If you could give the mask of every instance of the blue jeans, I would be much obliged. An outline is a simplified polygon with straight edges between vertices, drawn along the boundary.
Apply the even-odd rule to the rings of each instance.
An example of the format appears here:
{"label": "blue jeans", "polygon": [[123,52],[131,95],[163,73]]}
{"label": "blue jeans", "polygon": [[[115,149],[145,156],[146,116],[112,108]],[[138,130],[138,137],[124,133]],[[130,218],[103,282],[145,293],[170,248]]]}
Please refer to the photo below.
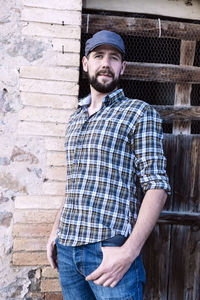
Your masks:
{"label": "blue jeans", "polygon": [[106,246],[116,246],[104,241],[77,247],[65,246],[58,244],[58,238],[56,242],[57,246],[58,265],[59,273],[59,277],[64,300],[107,300],[111,299],[129,300],[133,299],[136,300],[143,300],[143,285],[145,282],[145,274],[140,254],[135,260],[128,271],[121,280],[114,288],[95,285],[92,281],[86,282],[85,277],[95,270],[101,263],[103,256],[101,247]]}

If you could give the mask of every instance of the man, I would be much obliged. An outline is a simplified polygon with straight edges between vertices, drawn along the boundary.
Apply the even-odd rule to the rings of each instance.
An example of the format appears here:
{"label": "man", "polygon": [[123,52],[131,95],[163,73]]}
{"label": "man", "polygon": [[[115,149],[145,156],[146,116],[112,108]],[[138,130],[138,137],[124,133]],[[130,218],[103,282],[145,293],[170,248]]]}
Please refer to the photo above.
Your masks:
{"label": "man", "polygon": [[[47,256],[52,267],[56,268],[56,256],[54,258],[55,242],[57,246],[59,275],[64,299],[84,300],[101,299],[127,299],[142,300],[143,285],[146,280],[140,253],[145,242],[157,221],[170,189],[165,169],[165,159],[163,155],[161,121],[156,111],[145,102],[126,98],[122,89],[117,88],[119,78],[124,72],[126,66],[124,42],[118,34],[103,30],[95,34],[86,42],[85,55],[82,61],[84,71],[88,73],[91,94],[79,102],[78,108],[69,120],[66,135],[67,173],[66,198],[56,218],[47,246]],[[140,203],[137,194],[136,178],[138,178],[145,193],[142,203]]]}

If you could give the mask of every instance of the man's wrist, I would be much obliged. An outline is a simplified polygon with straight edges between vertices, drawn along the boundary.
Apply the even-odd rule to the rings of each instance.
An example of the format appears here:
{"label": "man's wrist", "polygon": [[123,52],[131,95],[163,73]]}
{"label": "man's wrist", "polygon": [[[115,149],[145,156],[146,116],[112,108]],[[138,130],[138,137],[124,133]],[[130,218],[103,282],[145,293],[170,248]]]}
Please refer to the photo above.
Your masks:
{"label": "man's wrist", "polygon": [[134,243],[133,243],[128,239],[121,247],[123,250],[124,254],[128,259],[131,262],[133,262],[138,255],[140,254],[141,248],[137,247],[135,247]]}

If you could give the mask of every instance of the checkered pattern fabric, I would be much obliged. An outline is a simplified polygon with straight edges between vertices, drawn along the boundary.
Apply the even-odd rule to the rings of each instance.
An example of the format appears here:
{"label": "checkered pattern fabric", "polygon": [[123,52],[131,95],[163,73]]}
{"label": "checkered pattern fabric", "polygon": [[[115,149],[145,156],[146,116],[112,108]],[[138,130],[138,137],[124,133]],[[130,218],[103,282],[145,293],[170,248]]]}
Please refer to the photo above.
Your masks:
{"label": "checkered pattern fabric", "polygon": [[87,106],[90,102],[90,96],[81,100],[78,108],[70,118],[66,133],[66,139],[67,173],[66,196],[65,202],[61,216],[58,234],[60,243],[64,245],[75,246],[91,243],[103,240],[118,234],[126,236],[130,233],[136,221],[140,204],[137,198],[137,190],[136,178],[138,178],[144,192],[150,189],[164,189],[169,193],[170,189],[165,169],[166,160],[163,155],[162,140],[162,130],[161,121],[156,111],[145,102],[125,97],[122,88],[106,96],[103,100],[102,108],[92,116],[88,115]]}

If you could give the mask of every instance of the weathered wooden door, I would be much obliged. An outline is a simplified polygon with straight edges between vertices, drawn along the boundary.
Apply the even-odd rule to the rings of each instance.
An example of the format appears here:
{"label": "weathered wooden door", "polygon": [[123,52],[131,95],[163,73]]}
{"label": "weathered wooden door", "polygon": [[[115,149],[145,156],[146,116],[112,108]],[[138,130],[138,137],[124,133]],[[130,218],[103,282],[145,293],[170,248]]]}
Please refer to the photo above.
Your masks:
{"label": "weathered wooden door", "polygon": [[[99,30],[106,29],[117,32],[124,38],[127,50],[127,68],[122,80],[122,86],[127,96],[141,99],[147,101],[159,111],[164,121],[164,149],[168,162],[167,169],[173,194],[169,198],[154,231],[149,238],[143,250],[144,263],[147,271],[147,279],[144,300],[200,300],[200,181],[200,41],[200,24],[193,24],[168,20],[161,20],[157,18],[145,18],[132,16],[115,16],[113,12],[95,14],[91,13],[83,14],[82,31],[82,54],[84,47],[84,43],[86,39]],[[80,96],[87,95],[88,88],[83,74],[80,78]]]}
{"label": "weathered wooden door", "polygon": [[200,278],[200,177],[200,136],[196,135],[166,135],[164,143],[166,155],[168,159],[168,172],[173,193],[171,198],[169,198],[161,217],[154,231],[151,235],[144,249],[144,259],[147,272],[147,284],[145,290],[145,299],[195,300],[199,300]]}

